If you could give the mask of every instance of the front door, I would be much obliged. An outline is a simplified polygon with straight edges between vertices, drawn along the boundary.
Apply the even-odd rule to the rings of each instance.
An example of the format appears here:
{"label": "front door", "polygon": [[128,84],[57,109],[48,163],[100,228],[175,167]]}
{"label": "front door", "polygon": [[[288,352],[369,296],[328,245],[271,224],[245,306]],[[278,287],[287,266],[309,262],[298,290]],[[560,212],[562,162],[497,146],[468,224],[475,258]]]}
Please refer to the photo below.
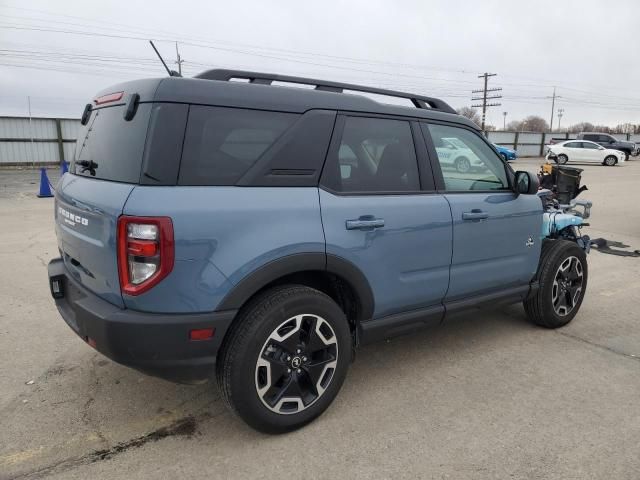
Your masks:
{"label": "front door", "polygon": [[582,156],[584,159],[584,161],[601,163],[603,160],[603,156],[600,149],[602,148],[599,144],[592,142],[586,141],[581,142],[582,146]]}
{"label": "front door", "polygon": [[410,122],[396,119],[356,116],[339,116],[324,171],[319,192],[327,254],[341,257],[349,261],[361,270],[371,286],[375,303],[373,319],[401,312],[440,305],[448,287],[452,242],[451,213],[447,199],[433,191],[433,177],[427,166],[423,143],[418,155],[414,145],[414,133],[419,134],[416,123],[413,129]]}
{"label": "front door", "polygon": [[541,248],[542,206],[540,199],[535,195],[516,195],[510,187],[506,164],[477,132],[465,128],[436,124],[420,124],[432,155],[439,159],[437,153],[439,144],[445,139],[456,138],[475,154],[477,161],[468,172],[461,172],[444,162],[434,162],[438,182],[451,209],[453,221],[453,251],[449,286],[445,299],[446,303],[479,295],[502,291],[511,287],[525,286],[531,281],[537,269]]}

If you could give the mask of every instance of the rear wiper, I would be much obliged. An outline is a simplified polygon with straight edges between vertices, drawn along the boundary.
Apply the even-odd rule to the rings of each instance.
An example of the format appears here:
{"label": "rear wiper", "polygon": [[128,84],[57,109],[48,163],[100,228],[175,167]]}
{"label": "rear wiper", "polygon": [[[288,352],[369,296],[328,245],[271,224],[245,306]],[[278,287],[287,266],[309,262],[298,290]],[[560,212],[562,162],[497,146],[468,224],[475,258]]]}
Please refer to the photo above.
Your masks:
{"label": "rear wiper", "polygon": [[98,165],[97,163],[92,161],[93,160],[80,160],[82,161],[77,161],[76,164],[81,166],[82,167],[81,173],[89,172],[91,176],[95,176]]}

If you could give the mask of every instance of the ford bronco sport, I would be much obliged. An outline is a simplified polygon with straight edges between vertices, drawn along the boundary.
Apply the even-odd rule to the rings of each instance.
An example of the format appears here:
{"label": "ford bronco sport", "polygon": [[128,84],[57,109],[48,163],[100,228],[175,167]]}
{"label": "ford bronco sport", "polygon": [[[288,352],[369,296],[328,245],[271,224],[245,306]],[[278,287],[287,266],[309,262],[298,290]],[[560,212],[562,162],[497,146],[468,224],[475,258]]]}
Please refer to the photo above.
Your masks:
{"label": "ford bronco sport", "polygon": [[[473,124],[439,99],[348,84],[239,71],[211,70],[189,79],[172,77],[128,82],[106,89],[85,107],[73,163],[55,188],[55,225],[60,256],[48,265],[51,292],[63,320],[89,345],[115,361],[151,374],[182,382],[202,382],[215,376],[229,407],[255,429],[273,433],[293,430],[317,418],[337,396],[358,345],[442,323],[455,312],[490,304],[523,302],[528,317],[538,325],[553,328],[567,324],[578,313],[587,285],[586,243],[577,231],[582,218],[543,206],[536,175],[511,170]],[[439,155],[452,140],[474,154],[474,162],[462,170]],[[408,106],[394,106],[374,100],[383,96],[395,97]]]}

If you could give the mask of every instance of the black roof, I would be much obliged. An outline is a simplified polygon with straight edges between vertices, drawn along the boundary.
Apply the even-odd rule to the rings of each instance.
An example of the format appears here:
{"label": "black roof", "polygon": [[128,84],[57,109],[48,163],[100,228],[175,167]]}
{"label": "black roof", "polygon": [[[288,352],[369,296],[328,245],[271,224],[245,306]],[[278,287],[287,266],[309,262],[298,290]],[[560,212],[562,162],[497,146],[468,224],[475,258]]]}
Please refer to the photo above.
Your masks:
{"label": "black roof", "polygon": [[[350,84],[296,77],[230,70],[209,70],[198,75],[194,78],[170,77],[132,81],[110,87],[97,95],[123,90],[128,93],[139,93],[141,102],[176,102],[228,107],[249,108],[296,113],[302,113],[311,109],[321,109],[383,114],[448,121],[463,124],[478,129],[476,124],[455,112],[447,103],[439,99],[408,93]],[[415,107],[399,106],[378,102],[364,95],[350,92],[353,91],[409,99]],[[294,86],[271,85],[273,81],[297,83],[316,86],[314,88],[301,88]],[[247,79],[250,81],[228,81],[232,78]],[[350,93],[341,93],[346,89]]]}

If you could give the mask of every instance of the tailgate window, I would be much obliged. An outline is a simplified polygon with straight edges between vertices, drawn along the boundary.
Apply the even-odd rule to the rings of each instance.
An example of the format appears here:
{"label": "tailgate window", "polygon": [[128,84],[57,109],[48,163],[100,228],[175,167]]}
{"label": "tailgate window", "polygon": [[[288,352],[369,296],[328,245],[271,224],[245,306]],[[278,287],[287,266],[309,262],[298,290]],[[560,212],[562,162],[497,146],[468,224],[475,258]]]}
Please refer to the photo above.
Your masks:
{"label": "tailgate window", "polygon": [[80,175],[98,179],[128,183],[139,183],[142,160],[150,114],[151,104],[141,103],[132,121],[126,121],[123,117],[125,106],[106,107],[94,110],[87,124],[80,129],[74,159],[71,165],[71,172]]}
{"label": "tailgate window", "polygon": [[234,185],[294,122],[300,116],[296,114],[241,109],[199,106],[191,106],[189,115],[178,182],[181,185]]}

